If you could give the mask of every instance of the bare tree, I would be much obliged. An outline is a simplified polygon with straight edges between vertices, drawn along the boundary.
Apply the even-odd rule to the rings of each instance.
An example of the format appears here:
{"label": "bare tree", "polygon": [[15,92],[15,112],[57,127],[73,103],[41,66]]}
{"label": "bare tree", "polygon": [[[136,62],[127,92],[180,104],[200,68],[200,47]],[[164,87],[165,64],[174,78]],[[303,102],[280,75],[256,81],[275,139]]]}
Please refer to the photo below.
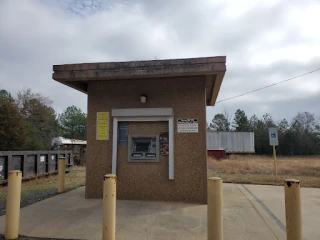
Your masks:
{"label": "bare tree", "polygon": [[304,113],[299,113],[294,117],[292,121],[292,125],[295,125],[301,129],[298,130],[302,131],[305,131],[310,133],[314,131],[316,127],[316,119],[314,114],[307,112],[302,112]]}

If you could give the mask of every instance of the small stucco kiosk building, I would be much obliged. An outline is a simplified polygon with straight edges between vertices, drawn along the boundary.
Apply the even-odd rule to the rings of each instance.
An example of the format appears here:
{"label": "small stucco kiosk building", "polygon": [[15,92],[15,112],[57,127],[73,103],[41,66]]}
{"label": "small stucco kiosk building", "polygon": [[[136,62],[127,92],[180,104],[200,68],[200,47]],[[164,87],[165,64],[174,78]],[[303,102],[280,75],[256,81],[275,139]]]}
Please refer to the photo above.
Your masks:
{"label": "small stucco kiosk building", "polygon": [[207,179],[206,119],[206,106],[214,106],[226,69],[226,56],[214,57],[165,60],[121,62],[110,62],[57,65],[53,66],[53,79],[88,95],[87,150],[86,175],[86,198],[102,198],[103,188],[103,176],[110,173],[117,174],[117,199],[164,200],[206,203]]}

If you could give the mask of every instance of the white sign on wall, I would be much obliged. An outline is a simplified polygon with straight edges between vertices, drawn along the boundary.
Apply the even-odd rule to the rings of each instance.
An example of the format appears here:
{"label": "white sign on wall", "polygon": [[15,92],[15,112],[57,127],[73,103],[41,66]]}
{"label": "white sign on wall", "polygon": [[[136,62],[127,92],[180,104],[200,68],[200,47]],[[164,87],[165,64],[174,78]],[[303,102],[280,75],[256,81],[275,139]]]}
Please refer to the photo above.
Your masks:
{"label": "white sign on wall", "polygon": [[45,156],[40,156],[40,162],[44,162],[45,160]]}
{"label": "white sign on wall", "polygon": [[278,137],[277,128],[269,128],[269,142],[270,146],[278,146],[279,144]]}
{"label": "white sign on wall", "polygon": [[178,133],[197,133],[198,131],[198,119],[178,119],[177,128]]}

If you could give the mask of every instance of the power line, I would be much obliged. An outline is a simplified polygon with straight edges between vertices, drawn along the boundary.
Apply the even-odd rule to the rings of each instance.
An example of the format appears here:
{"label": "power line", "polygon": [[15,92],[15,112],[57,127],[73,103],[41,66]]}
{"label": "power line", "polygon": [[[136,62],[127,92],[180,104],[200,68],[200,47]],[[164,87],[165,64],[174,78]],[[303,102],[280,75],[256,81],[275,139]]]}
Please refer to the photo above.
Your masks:
{"label": "power line", "polygon": [[216,102],[216,104],[219,103],[236,98],[261,90],[277,85],[294,79],[307,75],[320,70],[320,68],[313,70],[303,74],[281,81],[265,86],[248,92],[238,95]]}

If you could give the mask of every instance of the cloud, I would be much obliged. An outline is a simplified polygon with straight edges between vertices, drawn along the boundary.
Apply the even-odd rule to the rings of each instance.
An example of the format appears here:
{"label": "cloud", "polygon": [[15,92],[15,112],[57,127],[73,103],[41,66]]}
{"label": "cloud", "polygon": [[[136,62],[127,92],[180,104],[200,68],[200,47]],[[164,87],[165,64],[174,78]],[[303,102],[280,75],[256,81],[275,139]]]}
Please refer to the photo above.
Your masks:
{"label": "cloud", "polygon": [[[227,72],[218,99],[221,100],[301,74],[320,67],[320,32],[316,31],[320,16],[320,5],[318,1],[307,0],[302,2],[297,0],[250,1],[224,0],[214,1],[204,0],[195,2],[191,0],[164,1],[150,0],[115,1],[93,0],[92,1],[68,0],[43,1],[37,0],[2,0],[0,4],[0,87],[13,93],[28,87],[54,100],[54,106],[58,113],[70,105],[76,105],[86,111],[87,96],[52,80],[52,65],[57,64],[110,61],[142,60],[195,57],[227,55]],[[320,116],[319,109],[315,103],[320,101],[319,72],[254,93],[218,104],[214,108],[207,107],[207,119],[226,108],[232,113],[239,107],[250,115],[255,113],[259,116],[268,111],[277,119],[290,118],[300,111],[308,110]]]}

